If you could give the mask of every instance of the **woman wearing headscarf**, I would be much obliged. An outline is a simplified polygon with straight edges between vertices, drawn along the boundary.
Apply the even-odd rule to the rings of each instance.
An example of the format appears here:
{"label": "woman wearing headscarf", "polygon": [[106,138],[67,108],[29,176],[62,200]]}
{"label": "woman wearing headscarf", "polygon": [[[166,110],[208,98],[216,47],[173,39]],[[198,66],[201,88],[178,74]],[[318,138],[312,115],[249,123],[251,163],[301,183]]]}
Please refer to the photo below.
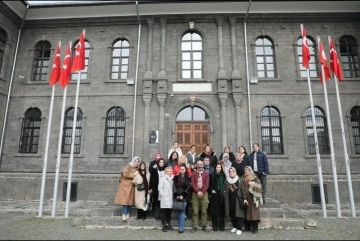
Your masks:
{"label": "woman wearing headscarf", "polygon": [[165,170],[165,175],[160,178],[159,182],[158,191],[159,189],[160,210],[161,216],[162,230],[163,232],[167,232],[169,230],[173,230],[173,228],[170,223],[172,207],[173,205],[173,171],[171,167],[166,167]]}
{"label": "woman wearing headscarf", "polygon": [[227,178],[228,176],[229,178],[229,170],[232,166],[232,163],[229,159],[229,155],[226,153],[223,154],[223,160],[222,158],[223,163],[224,167],[223,165],[224,172]]}
{"label": "woman wearing headscarf", "polygon": [[229,160],[232,162],[236,161],[235,160],[235,156],[233,152],[231,152],[230,146],[225,146],[224,148],[224,152],[222,153],[221,154],[219,158],[220,160],[224,160],[221,158],[223,158],[223,154],[226,153],[229,155]]}
{"label": "woman wearing headscarf", "polygon": [[229,177],[227,177],[224,186],[225,211],[225,216],[230,217],[233,227],[231,230],[232,233],[236,233],[237,235],[241,235],[242,231],[242,221],[244,220],[245,216],[244,210],[240,207],[239,201],[239,197],[243,196],[241,186],[240,179],[238,176],[234,167],[229,167]]}
{"label": "woman wearing headscarf", "polygon": [[244,202],[247,203],[247,209],[245,219],[245,231],[252,231],[254,234],[258,232],[258,224],[260,221],[260,207],[263,203],[261,184],[259,179],[253,171],[250,166],[245,166],[245,173],[242,184],[242,188],[245,190],[244,195]]}
{"label": "woman wearing headscarf", "polygon": [[122,173],[121,181],[116,195],[114,203],[123,206],[122,209],[122,219],[123,221],[127,221],[129,219],[130,215],[131,208],[135,203],[135,187],[132,182],[133,177],[138,174],[138,168],[140,160],[140,158],[136,156],[132,159],[132,160],[124,169]]}
{"label": "woman wearing headscarf", "polygon": [[139,190],[135,188],[135,206],[137,209],[137,215],[136,219],[140,219],[145,220],[146,218],[146,212],[145,207],[148,201],[151,201],[147,199],[149,187],[150,177],[150,173],[146,171],[146,166],[145,162],[140,162],[139,167],[138,174],[136,175],[132,181],[136,188],[137,185],[142,184],[144,185],[144,190]]}
{"label": "woman wearing headscarf", "polygon": [[[186,168],[187,168],[185,164],[181,164],[179,171],[179,174],[174,177],[174,192],[173,197],[179,201],[184,202],[185,202],[185,209],[177,211],[176,210],[179,227],[179,233],[183,233],[184,232],[185,224],[185,214],[189,194],[188,194],[190,187],[191,180],[186,170]],[[186,156],[185,155],[181,156],[186,158]]]}
{"label": "woman wearing headscarf", "polygon": [[211,202],[210,211],[212,218],[212,222],[213,230],[217,232],[220,228],[220,231],[224,231],[225,224],[224,219],[225,214],[224,201],[224,185],[226,178],[221,163],[218,163],[215,168],[215,170],[210,176],[210,185],[208,191],[211,195],[210,204]]}
{"label": "woman wearing headscarf", "polygon": [[150,162],[149,167],[149,171],[151,174],[152,170],[152,169],[156,169],[157,168],[157,164],[160,158],[162,158],[162,154],[160,152],[156,152],[158,153],[155,153],[154,160]]}
{"label": "woman wearing headscarf", "polygon": [[160,205],[158,187],[159,183],[159,179],[163,176],[164,176],[164,171],[166,167],[165,164],[165,160],[161,157],[156,164],[156,168],[151,168],[150,175],[150,179],[149,192],[152,196],[153,206],[153,210],[156,222],[160,219]]}

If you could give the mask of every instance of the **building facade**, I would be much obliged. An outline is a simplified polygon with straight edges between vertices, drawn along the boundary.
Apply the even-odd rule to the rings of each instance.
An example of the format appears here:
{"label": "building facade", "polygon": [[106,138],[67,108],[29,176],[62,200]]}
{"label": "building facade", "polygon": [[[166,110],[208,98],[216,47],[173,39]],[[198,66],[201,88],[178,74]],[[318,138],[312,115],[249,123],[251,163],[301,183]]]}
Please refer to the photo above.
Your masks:
{"label": "building facade", "polygon": [[[122,168],[136,155],[149,164],[158,150],[166,155],[175,140],[179,142],[183,152],[188,152],[192,144],[196,144],[199,155],[206,144],[210,144],[219,157],[226,145],[235,153],[241,144],[250,152],[255,141],[269,158],[268,196],[286,202],[311,202],[315,194],[311,184],[318,184],[318,168],[316,157],[306,70],[302,66],[300,23],[305,25],[311,54],[310,73],[323,173],[329,202],[334,202],[333,172],[327,120],[330,115],[341,201],[347,204],[348,198],[344,154],[334,79],[327,82],[330,113],[326,112],[323,86],[320,82],[317,36],[321,37],[329,60],[328,35],[334,39],[344,72],[345,79],[339,86],[347,149],[351,162],[352,183],[355,201],[360,201],[360,71],[359,67],[360,5],[357,1],[333,1],[333,7],[324,6],[325,2],[300,1],[296,2],[257,1],[180,3],[145,3],[138,6],[140,12],[138,17],[135,4],[43,7],[31,7],[26,10],[25,2],[2,1],[0,11],[0,57],[1,125],[5,127],[0,164],[1,196],[5,199],[24,199],[37,200],[39,196],[52,89],[48,84],[55,47],[60,40],[62,59],[69,41],[74,49],[82,29],[86,29],[86,68],[81,74],[74,154],[73,180],[78,183],[77,198],[84,200],[112,200],[116,191],[117,177]],[[67,90],[65,121],[60,128],[63,89],[56,84],[49,148],[45,199],[50,199],[52,195],[58,140],[62,139],[59,196],[61,200],[62,184],[67,181],[75,100],[77,74],[73,74]],[[63,129],[63,135],[59,137],[59,128]],[[16,56],[17,37],[19,42]]]}

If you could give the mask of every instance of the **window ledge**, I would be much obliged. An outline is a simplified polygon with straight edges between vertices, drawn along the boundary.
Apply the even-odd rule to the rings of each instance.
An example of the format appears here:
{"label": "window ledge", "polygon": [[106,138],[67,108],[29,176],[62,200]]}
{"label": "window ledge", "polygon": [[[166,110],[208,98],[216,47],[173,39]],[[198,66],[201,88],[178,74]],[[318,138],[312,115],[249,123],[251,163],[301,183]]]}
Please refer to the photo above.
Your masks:
{"label": "window ledge", "polygon": [[[308,81],[307,77],[305,78],[296,78],[296,81],[299,82],[307,82]],[[311,78],[310,77],[310,82],[318,82],[316,81],[320,82],[320,78],[316,77],[318,78],[313,78],[315,77]]]}
{"label": "window ledge", "polygon": [[[81,154],[73,154],[73,157],[76,158],[85,158],[85,156]],[[61,154],[61,158],[70,158],[70,154]]]}
{"label": "window ledge", "polygon": [[[304,157],[306,159],[316,159],[316,154],[310,154],[312,155],[308,154],[305,154]],[[329,154],[320,154],[320,159],[325,158],[331,158],[331,155]]]}
{"label": "window ledge", "polygon": [[208,81],[204,78],[189,78],[183,79],[185,78],[181,78],[177,80],[179,81],[177,82],[206,82]]}
{"label": "window ledge", "polygon": [[109,79],[109,80],[104,81],[104,83],[127,83],[127,80],[125,79],[115,79],[117,80],[113,79]]}
{"label": "window ledge", "polygon": [[281,82],[283,81],[279,78],[258,78],[258,81],[261,82]]}
{"label": "window ledge", "polygon": [[[36,81],[29,81],[22,84],[27,85],[49,85],[48,81],[42,81],[44,82]],[[89,84],[92,82],[88,81],[84,81],[80,80],[80,84]],[[76,81],[72,80],[68,83],[71,84],[77,84],[77,79]]]}
{"label": "window ledge", "polygon": [[124,154],[105,154],[98,156],[98,158],[129,158],[129,156]]}
{"label": "window ledge", "polygon": [[359,77],[345,78],[345,76],[343,81],[360,81],[360,77]]}
{"label": "window ledge", "polygon": [[14,157],[27,157],[38,158],[42,158],[43,156],[43,155],[36,153],[16,153],[18,154],[14,155]]}
{"label": "window ledge", "polygon": [[350,154],[350,158],[360,158],[360,154]]}
{"label": "window ledge", "polygon": [[266,154],[267,158],[270,159],[268,158],[275,159],[289,159],[289,157],[284,155],[278,154]]}

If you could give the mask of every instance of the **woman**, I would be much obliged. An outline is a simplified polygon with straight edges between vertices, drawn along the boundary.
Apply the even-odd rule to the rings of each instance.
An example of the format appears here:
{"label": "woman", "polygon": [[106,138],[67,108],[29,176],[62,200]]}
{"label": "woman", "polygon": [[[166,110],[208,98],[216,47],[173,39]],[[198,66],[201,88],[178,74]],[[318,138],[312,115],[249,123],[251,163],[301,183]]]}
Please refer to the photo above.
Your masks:
{"label": "woman", "polygon": [[189,177],[191,177],[192,173],[192,171],[190,165],[191,164],[188,164],[187,156],[186,155],[182,155],[179,160],[179,161],[174,167],[173,173],[175,177],[177,175],[180,173],[180,167],[181,165],[185,165],[186,169],[186,172]]}
{"label": "woman", "polygon": [[173,230],[173,228],[170,224],[171,213],[172,209],[173,201],[173,171],[171,167],[166,167],[165,170],[165,175],[160,178],[158,187],[160,203],[160,209],[162,226],[162,230],[163,232],[167,232],[169,230]]}
{"label": "woman", "polygon": [[235,160],[232,164],[232,165],[236,170],[239,177],[243,177],[246,165],[247,166],[249,166],[249,155],[248,155],[244,146],[240,146],[239,148],[239,152],[235,154]]}
{"label": "woman", "polygon": [[236,233],[237,235],[241,235],[242,231],[242,224],[241,224],[244,219],[245,215],[244,211],[240,206],[239,202],[239,198],[242,194],[241,192],[240,179],[238,176],[234,167],[230,167],[229,172],[229,177],[227,177],[224,186],[225,211],[225,216],[231,218],[231,220],[233,227],[231,230],[232,233]]}
{"label": "woman", "polygon": [[245,166],[245,174],[243,180],[242,187],[244,191],[244,203],[247,204],[247,208],[245,220],[245,231],[252,231],[255,235],[258,231],[258,224],[260,221],[260,207],[263,203],[261,184],[259,179],[253,171],[250,166]]}
{"label": "woman", "polygon": [[223,164],[224,172],[227,177],[229,177],[229,169],[231,168],[232,164],[233,163],[229,160],[229,156],[226,152],[225,154],[224,152],[222,162]]}
{"label": "woman", "polygon": [[152,160],[149,166],[149,171],[151,174],[152,170],[152,169],[156,169],[157,168],[157,164],[160,158],[162,158],[162,154],[160,152],[156,152],[158,153],[155,153],[155,156],[153,162]]}
{"label": "woman", "polygon": [[203,153],[199,156],[199,159],[203,160],[205,157],[209,157],[210,161],[210,164],[214,167],[215,167],[218,161],[218,159],[215,152],[213,152],[213,151],[209,144],[208,143],[205,147],[205,149]]}
{"label": "woman", "polygon": [[132,181],[132,182],[135,186],[142,184],[144,185],[144,190],[139,190],[135,187],[135,206],[137,209],[137,215],[136,220],[140,219],[145,220],[146,218],[146,210],[144,210],[148,200],[147,199],[148,194],[150,177],[150,173],[146,171],[146,166],[145,162],[141,162],[139,166],[139,171]]}
{"label": "woman", "polygon": [[225,225],[224,218],[225,214],[224,203],[224,184],[226,177],[223,170],[221,163],[218,163],[215,168],[215,172],[213,172],[210,176],[210,180],[209,193],[211,193],[211,200],[210,198],[211,208],[212,223],[213,229],[214,231],[218,231],[220,228],[220,231],[224,231]]}
{"label": "woman", "polygon": [[124,169],[122,173],[122,176],[121,180],[115,199],[114,203],[123,206],[122,209],[122,220],[125,221],[129,220],[131,208],[135,203],[135,187],[132,182],[133,177],[138,174],[138,169],[140,158],[136,156],[132,159],[132,160]]}
{"label": "woman", "polygon": [[[180,173],[176,176],[174,178],[174,192],[173,197],[179,201],[184,202],[185,207],[184,210],[178,211],[177,212],[176,210],[179,227],[179,233],[183,233],[184,232],[185,224],[185,212],[187,204],[188,198],[188,193],[191,181],[189,176],[186,172],[187,167],[183,163],[180,167]],[[183,157],[185,156],[186,157],[184,154]]]}
{"label": "woman", "polygon": [[165,161],[162,157],[157,161],[156,168],[151,168],[150,175],[150,179],[149,192],[152,196],[153,204],[153,210],[156,222],[160,219],[160,205],[158,188],[160,177],[164,176],[164,172],[166,167],[165,165]]}
{"label": "woman", "polygon": [[167,160],[165,165],[168,167],[172,167],[172,170],[178,162],[179,158],[178,158],[179,156],[177,151],[173,151],[170,156],[168,160]]}
{"label": "woman", "polygon": [[235,156],[233,152],[231,152],[231,150],[229,146],[225,146],[224,151],[220,156],[220,160],[223,160],[223,154],[226,153],[229,155],[229,160],[232,162],[236,161],[235,160]]}
{"label": "woman", "polygon": [[183,155],[181,148],[179,147],[179,143],[176,141],[174,141],[172,148],[169,150],[168,155],[167,157],[170,158],[170,157],[174,151],[176,151],[179,157]]}

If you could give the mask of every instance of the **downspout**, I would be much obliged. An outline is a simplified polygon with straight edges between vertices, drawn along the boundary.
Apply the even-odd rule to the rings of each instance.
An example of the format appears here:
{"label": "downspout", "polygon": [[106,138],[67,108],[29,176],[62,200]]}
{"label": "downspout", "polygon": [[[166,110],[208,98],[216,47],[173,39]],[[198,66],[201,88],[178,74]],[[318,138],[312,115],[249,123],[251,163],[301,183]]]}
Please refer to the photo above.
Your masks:
{"label": "downspout", "polygon": [[138,31],[138,39],[137,54],[136,65],[135,82],[135,86],[134,101],[133,120],[133,126],[132,141],[132,145],[131,160],[134,156],[134,152],[135,140],[134,141],[135,135],[135,129],[136,107],[137,89],[138,76],[139,62],[140,44],[141,28],[141,24],[139,16],[138,5],[138,1],[136,1],[136,7],[138,22],[139,26]]}
{"label": "downspout", "polygon": [[244,22],[244,39],[245,51],[245,55],[246,61],[245,59],[246,67],[247,86],[248,96],[248,102],[249,120],[249,127],[250,145],[250,149],[252,146],[252,133],[251,116],[251,112],[250,93],[250,89],[249,72],[248,59],[247,40],[247,27],[246,23],[247,19],[251,4],[251,0],[249,0],[249,3],[247,11]]}
{"label": "downspout", "polygon": [[20,38],[21,34],[21,30],[22,30],[27,13],[29,6],[28,4],[27,4],[23,19],[19,28],[18,36],[17,41],[15,53],[12,69],[11,75],[8,92],[6,106],[4,117],[3,127],[2,132],[0,144],[0,166],[1,168],[2,151],[4,142],[4,138],[7,120],[8,114],[9,105],[10,101],[11,94],[13,81],[14,77],[14,73],[16,64],[18,51]]}

